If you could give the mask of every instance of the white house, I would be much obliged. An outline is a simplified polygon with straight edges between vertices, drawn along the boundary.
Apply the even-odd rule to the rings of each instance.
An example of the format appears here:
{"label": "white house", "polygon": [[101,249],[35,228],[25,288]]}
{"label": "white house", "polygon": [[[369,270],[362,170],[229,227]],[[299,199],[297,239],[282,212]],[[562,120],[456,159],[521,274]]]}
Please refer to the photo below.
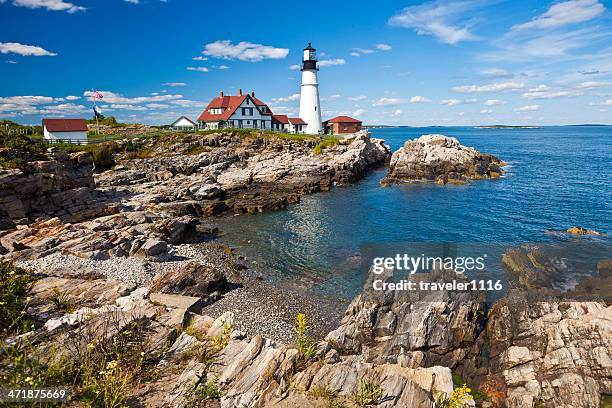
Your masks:
{"label": "white house", "polygon": [[195,130],[198,124],[194,122],[188,118],[184,116],[181,116],[181,117],[171,124],[172,129],[177,130]]}
{"label": "white house", "polygon": [[70,142],[78,142],[87,143],[87,137],[88,127],[85,119],[43,119],[42,123],[44,135],[44,138],[48,140],[64,140]]}
{"label": "white house", "polygon": [[307,125],[305,121],[300,118],[290,118],[285,115],[272,115],[272,130],[281,132],[296,133],[304,133]]}
{"label": "white house", "polygon": [[201,128],[206,129],[235,128],[272,129],[272,113],[269,107],[264,103],[255,97],[254,91],[250,94],[243,94],[241,89],[236,96],[231,96],[225,95],[222,91],[218,97],[212,100],[198,119],[199,124]]}

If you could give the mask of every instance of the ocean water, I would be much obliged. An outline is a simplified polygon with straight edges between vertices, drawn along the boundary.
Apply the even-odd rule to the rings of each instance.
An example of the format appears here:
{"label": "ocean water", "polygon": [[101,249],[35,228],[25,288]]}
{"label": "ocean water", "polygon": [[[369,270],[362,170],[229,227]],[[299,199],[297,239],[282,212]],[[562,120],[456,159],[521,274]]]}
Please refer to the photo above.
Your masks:
{"label": "ocean water", "polygon": [[461,143],[495,155],[508,163],[507,173],[502,179],[477,181],[465,186],[442,186],[424,183],[380,187],[379,182],[388,170],[382,167],[354,185],[334,188],[330,191],[302,197],[301,202],[284,211],[264,214],[236,216],[220,220],[221,239],[236,247],[254,262],[253,266],[269,279],[325,294],[350,298],[362,288],[365,277],[360,265],[363,248],[373,245],[395,245],[408,242],[445,243],[471,243],[511,245],[562,239],[546,230],[563,230],[576,225],[612,233],[612,127],[583,126],[529,129],[482,129],[467,127],[396,128],[371,129],[373,137],[384,139],[394,152],[406,141],[424,134],[438,133],[458,138]]}

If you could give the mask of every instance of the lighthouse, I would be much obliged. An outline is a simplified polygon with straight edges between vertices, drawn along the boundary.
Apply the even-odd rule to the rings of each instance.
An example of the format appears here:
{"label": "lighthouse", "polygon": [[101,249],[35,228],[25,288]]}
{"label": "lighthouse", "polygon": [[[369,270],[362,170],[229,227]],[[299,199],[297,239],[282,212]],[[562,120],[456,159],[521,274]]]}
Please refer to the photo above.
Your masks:
{"label": "lighthouse", "polygon": [[304,50],[302,66],[301,68],[302,74],[301,92],[299,117],[307,123],[306,129],[306,133],[313,134],[321,133],[322,129],[319,93],[318,88],[316,51],[309,42],[307,46]]}

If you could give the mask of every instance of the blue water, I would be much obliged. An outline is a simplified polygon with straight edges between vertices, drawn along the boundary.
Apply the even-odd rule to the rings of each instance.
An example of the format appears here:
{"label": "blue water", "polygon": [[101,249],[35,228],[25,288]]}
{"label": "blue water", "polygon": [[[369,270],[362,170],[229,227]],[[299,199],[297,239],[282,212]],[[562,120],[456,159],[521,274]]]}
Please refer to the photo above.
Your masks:
{"label": "blue water", "polygon": [[470,242],[516,244],[557,239],[544,231],[564,229],[576,225],[612,233],[612,127],[588,127],[548,127],[536,129],[480,129],[469,127],[398,128],[371,129],[372,137],[383,138],[394,152],[407,140],[425,134],[438,133],[458,138],[461,143],[495,155],[508,163],[507,173],[502,179],[477,181],[465,186],[425,184],[409,184],[381,187],[379,181],[387,172],[386,168],[378,170],[354,185],[334,188],[329,192],[302,197],[302,201],[285,211],[255,215],[231,217],[220,224],[224,240],[237,247],[258,264],[258,269],[268,277],[277,276],[287,283],[309,288],[323,293],[336,291],[350,297],[360,289],[364,278],[358,270],[360,250],[365,245],[380,243],[423,242]]}

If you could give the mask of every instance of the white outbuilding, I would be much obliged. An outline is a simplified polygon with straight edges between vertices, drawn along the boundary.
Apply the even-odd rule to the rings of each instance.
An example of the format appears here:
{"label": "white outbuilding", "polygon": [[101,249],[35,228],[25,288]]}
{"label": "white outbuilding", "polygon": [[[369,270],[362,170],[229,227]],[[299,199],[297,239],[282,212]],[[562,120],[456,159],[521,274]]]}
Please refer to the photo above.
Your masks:
{"label": "white outbuilding", "polygon": [[194,130],[197,128],[197,124],[185,116],[180,116],[175,122],[171,124],[171,128],[175,130],[180,130],[185,131]]}
{"label": "white outbuilding", "polygon": [[88,129],[86,119],[43,119],[42,123],[44,135],[44,139],[52,141],[64,141],[74,143],[87,143],[87,135]]}

